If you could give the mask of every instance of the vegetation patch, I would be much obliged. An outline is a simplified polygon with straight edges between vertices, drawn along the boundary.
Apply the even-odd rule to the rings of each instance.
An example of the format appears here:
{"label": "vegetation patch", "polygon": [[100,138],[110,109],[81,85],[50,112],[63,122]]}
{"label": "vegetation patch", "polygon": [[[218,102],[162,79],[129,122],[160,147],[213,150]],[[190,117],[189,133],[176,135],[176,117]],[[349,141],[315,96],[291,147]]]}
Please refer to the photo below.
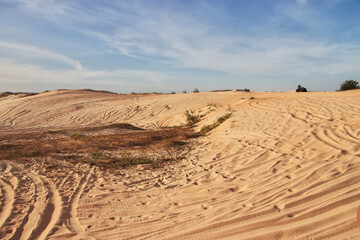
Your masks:
{"label": "vegetation patch", "polygon": [[90,153],[90,156],[94,159],[98,159],[103,155],[101,153],[97,152],[94,152]]}
{"label": "vegetation patch", "polygon": [[74,133],[70,136],[75,139],[79,139],[79,138],[83,137],[83,135],[76,133]]}
{"label": "vegetation patch", "polygon": [[217,121],[212,124],[208,125],[205,125],[201,128],[200,133],[201,134],[203,135],[206,134],[219,126],[224,122],[231,117],[232,114],[230,113],[228,113],[218,118]]}
{"label": "vegetation patch", "polygon": [[24,154],[24,156],[29,157],[37,157],[41,156],[41,153],[37,150],[31,150],[33,151],[29,151]]}
{"label": "vegetation patch", "polygon": [[122,157],[124,158],[120,158],[114,159],[107,164],[117,167],[124,168],[125,168],[136,165],[143,164],[151,164],[152,162],[152,160],[146,157]]}
{"label": "vegetation patch", "polygon": [[[62,130],[54,134],[47,131],[32,132],[17,134],[0,135],[0,142],[6,142],[6,144],[0,144],[0,160],[30,160],[33,158],[53,157],[57,159],[59,158],[74,163],[82,162],[88,164],[105,168],[115,168],[119,167],[124,168],[140,164],[149,164],[154,167],[162,166],[166,162],[170,160],[177,160],[181,158],[185,148],[188,148],[188,140],[200,135],[188,127],[182,127],[153,130],[141,130],[138,128],[127,125],[110,125],[97,128],[101,132],[96,134],[88,134],[89,131],[93,132],[95,128],[83,128],[67,130]],[[108,128],[112,128],[111,132],[100,130]],[[124,132],[122,127],[131,128]]]}
{"label": "vegetation patch", "polygon": [[200,114],[202,113],[198,112],[194,111],[196,110],[186,110],[185,114],[187,122],[187,124],[186,125],[191,127],[195,125],[197,123],[201,121],[201,119],[205,116]]}
{"label": "vegetation patch", "polygon": [[57,134],[61,132],[59,131],[49,130],[43,133],[52,134]]}
{"label": "vegetation patch", "polygon": [[345,81],[341,84],[340,91],[344,91],[354,89],[359,89],[360,87],[359,82],[355,80],[347,80]]}

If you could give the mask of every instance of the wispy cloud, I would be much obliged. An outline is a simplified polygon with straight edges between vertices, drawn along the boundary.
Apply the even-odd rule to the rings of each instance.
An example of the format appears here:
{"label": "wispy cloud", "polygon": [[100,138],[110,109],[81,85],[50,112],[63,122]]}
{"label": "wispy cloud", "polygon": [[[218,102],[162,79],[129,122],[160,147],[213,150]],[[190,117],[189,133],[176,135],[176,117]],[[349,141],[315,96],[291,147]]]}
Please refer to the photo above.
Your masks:
{"label": "wispy cloud", "polygon": [[[177,12],[171,8],[161,9],[136,3],[117,3],[112,5],[113,9],[104,7],[83,11],[80,7],[65,1],[45,1],[41,0],[31,1],[17,0],[29,11],[35,13],[41,12],[43,17],[65,24],[62,19],[69,22],[75,26],[82,21],[88,24],[75,29],[101,41],[113,50],[117,50],[122,54],[133,57],[169,63],[174,66],[209,69],[214,69],[240,75],[245,74],[288,74],[292,73],[303,74],[309,74],[315,72],[342,72],[343,67],[336,67],[348,64],[348,69],[355,69],[359,61],[347,62],[356,50],[360,50],[360,45],[339,44],[307,38],[301,38],[296,34],[285,36],[275,33],[270,37],[260,38],[239,33],[228,34],[220,30],[214,33],[211,24],[197,19],[189,13]],[[319,23],[317,12],[311,8],[301,9],[293,4],[279,4],[278,8],[287,16],[309,27],[314,27],[315,23]],[[39,52],[71,63],[79,68],[81,65],[69,59],[46,52]],[[91,25],[97,22],[108,24],[103,27],[109,31],[95,30]],[[307,0],[297,0],[298,5],[307,6]],[[316,61],[318,65],[311,65]]]}
{"label": "wispy cloud", "polygon": [[32,64],[23,64],[13,60],[0,58],[0,83],[5,84],[10,82],[13,84],[31,83],[35,84],[44,83],[53,84],[82,85],[86,86],[86,84],[113,85],[123,85],[131,83],[130,85],[135,85],[139,82],[147,83],[160,82],[169,77],[163,73],[152,71],[134,71],[128,70],[106,71],[83,70],[79,71],[75,70],[66,70],[46,69],[40,66]]}
{"label": "wispy cloud", "polygon": [[[153,65],[159,64],[170,69],[195,69],[216,70],[242,76],[246,75],[259,76],[282,76],[319,74],[341,74],[358,71],[360,44],[356,42],[336,42],[325,34],[318,34],[329,30],[334,20],[324,15],[311,1],[303,0],[298,0],[275,2],[271,4],[273,13],[265,16],[262,23],[255,18],[245,30],[238,29],[234,26],[215,24],[213,18],[223,20],[228,18],[228,11],[216,5],[201,1],[192,2],[181,10],[176,5],[180,2],[156,1],[109,1],[100,5],[93,1],[85,3],[74,1],[36,0],[31,1],[23,0],[7,0],[15,3],[28,14],[48,20],[57,26],[63,27],[79,33],[88,38],[95,39],[111,52],[133,58],[140,59]],[[169,75],[163,76],[156,71],[150,72],[139,71],[135,72],[95,71],[88,69],[77,60],[37,47],[27,45],[4,42],[0,42],[0,47],[26,51],[34,54],[38,57],[47,58],[67,64],[77,71],[66,71],[67,76],[77,79],[102,78],[120,76],[118,78],[134,76],[156,82],[160,80],[170,79]],[[329,8],[335,6],[340,0],[332,0],[322,4]],[[42,67],[35,71],[46,70]]]}
{"label": "wispy cloud", "polygon": [[24,55],[24,52],[28,54],[26,55],[32,58],[42,58],[44,59],[58,61],[66,64],[79,71],[83,69],[83,68],[82,64],[78,61],[57,53],[43,49],[38,48],[34,46],[23,44],[8,42],[6,42],[0,41],[0,51],[6,49],[4,50],[13,49],[19,51],[21,51]]}

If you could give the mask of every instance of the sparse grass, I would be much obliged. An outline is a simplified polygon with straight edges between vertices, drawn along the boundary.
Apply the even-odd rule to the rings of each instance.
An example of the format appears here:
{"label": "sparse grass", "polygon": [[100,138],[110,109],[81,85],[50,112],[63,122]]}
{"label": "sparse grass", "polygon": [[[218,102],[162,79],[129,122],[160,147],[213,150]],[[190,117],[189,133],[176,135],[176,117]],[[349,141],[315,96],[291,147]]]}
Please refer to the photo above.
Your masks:
{"label": "sparse grass", "polygon": [[232,114],[230,113],[228,113],[218,118],[217,121],[212,124],[208,125],[205,125],[201,128],[200,133],[201,134],[203,135],[206,134],[219,126],[224,122],[231,117]]}
{"label": "sparse grass", "polygon": [[200,112],[196,112],[195,110],[186,110],[185,114],[187,122],[187,126],[194,126],[196,123],[200,122],[200,121],[204,115],[201,115]]}
{"label": "sparse grass", "polygon": [[97,152],[94,152],[90,153],[90,156],[94,159],[98,159],[103,155],[101,153]]}
{"label": "sparse grass", "polygon": [[[182,156],[173,157],[169,157],[165,156],[154,158],[150,151],[144,154],[140,155],[136,152],[124,152],[120,154],[107,152],[99,153],[90,153],[91,158],[84,159],[83,162],[87,163],[92,166],[96,166],[105,169],[129,168],[130,167],[143,164],[149,164],[153,168],[158,168],[171,161],[174,161],[182,159]],[[175,143],[180,146],[180,142]]]}
{"label": "sparse grass", "polygon": [[207,113],[203,114],[201,114],[201,111],[191,110],[186,110],[186,112],[184,113],[186,117],[186,123],[185,125],[169,126],[161,126],[160,129],[179,128],[193,127],[195,124],[201,121],[203,117],[215,110],[211,108],[212,107],[208,105]]}
{"label": "sparse grass", "polygon": [[61,132],[59,131],[47,130],[49,131],[47,131],[44,133],[51,134],[57,134]]}
{"label": "sparse grass", "polygon": [[28,151],[28,152],[24,154],[24,156],[29,157],[37,157],[41,156],[41,153],[37,150],[31,150],[33,151]]}
{"label": "sparse grass", "polygon": [[151,159],[148,158],[144,156],[140,157],[126,157],[114,159],[108,163],[109,165],[117,167],[125,168],[136,165],[141,164],[150,164],[152,163]]}
{"label": "sparse grass", "polygon": [[106,126],[89,127],[83,129],[84,131],[89,132],[104,130],[111,129],[120,130],[118,129],[125,130],[143,130],[143,129],[136,127],[130,124],[124,123],[114,123],[116,124],[104,125]]}
{"label": "sparse grass", "polygon": [[73,137],[71,138],[78,139],[84,136],[85,135],[77,134],[79,133],[74,133],[70,136]]}
{"label": "sparse grass", "polygon": [[222,123],[231,117],[232,114],[230,113],[228,113],[224,115],[219,118],[218,119],[217,121],[220,125]]}
{"label": "sparse grass", "polygon": [[210,106],[208,106],[207,112],[208,114],[216,110]]}
{"label": "sparse grass", "polygon": [[159,129],[169,129],[178,128],[182,128],[185,126],[178,125],[180,126],[167,125],[169,126],[160,126]]}

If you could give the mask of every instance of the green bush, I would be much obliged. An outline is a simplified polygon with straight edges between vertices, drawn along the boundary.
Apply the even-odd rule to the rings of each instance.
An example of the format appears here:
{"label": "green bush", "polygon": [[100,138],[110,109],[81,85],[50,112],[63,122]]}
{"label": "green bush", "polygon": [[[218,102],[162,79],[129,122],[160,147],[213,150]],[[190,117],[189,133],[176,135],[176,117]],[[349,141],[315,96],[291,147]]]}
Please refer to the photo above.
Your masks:
{"label": "green bush", "polygon": [[359,89],[360,87],[358,82],[354,80],[347,80],[345,81],[341,84],[340,91],[342,91],[354,89]]}

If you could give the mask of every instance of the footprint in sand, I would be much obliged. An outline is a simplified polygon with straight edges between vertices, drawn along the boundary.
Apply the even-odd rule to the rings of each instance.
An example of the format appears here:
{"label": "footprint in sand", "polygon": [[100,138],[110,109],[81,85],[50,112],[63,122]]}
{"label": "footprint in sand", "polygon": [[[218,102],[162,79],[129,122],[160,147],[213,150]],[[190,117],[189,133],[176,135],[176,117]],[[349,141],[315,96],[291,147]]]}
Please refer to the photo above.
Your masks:
{"label": "footprint in sand", "polygon": [[232,187],[228,188],[229,191],[232,192],[238,192],[239,191],[239,187],[237,186]]}
{"label": "footprint in sand", "polygon": [[288,179],[292,179],[295,178],[295,175],[293,174],[290,174],[286,175],[287,180]]}
{"label": "footprint in sand", "polygon": [[201,208],[204,210],[212,209],[214,207],[210,206],[206,205],[208,204],[204,204],[200,206],[202,207]]}
{"label": "footprint in sand", "polygon": [[285,205],[281,203],[277,204],[272,207],[277,211],[280,212],[284,209]]}
{"label": "footprint in sand", "polygon": [[251,203],[246,203],[242,206],[248,208],[249,208],[253,206],[253,204]]}

